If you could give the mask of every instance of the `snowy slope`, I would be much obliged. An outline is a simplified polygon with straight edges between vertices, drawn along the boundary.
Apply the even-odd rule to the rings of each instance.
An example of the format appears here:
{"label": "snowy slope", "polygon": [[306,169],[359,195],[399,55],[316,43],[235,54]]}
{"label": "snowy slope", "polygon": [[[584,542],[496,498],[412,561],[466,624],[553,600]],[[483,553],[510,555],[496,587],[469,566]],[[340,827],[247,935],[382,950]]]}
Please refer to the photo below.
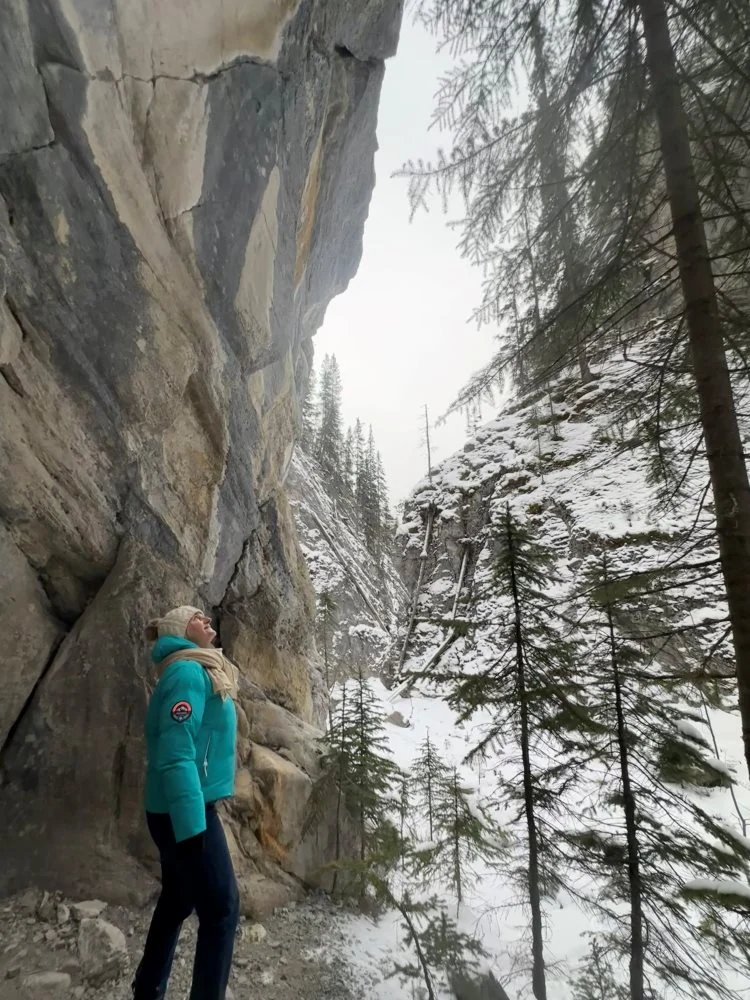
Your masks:
{"label": "snowy slope", "polygon": [[382,572],[366,548],[349,509],[334,502],[325,489],[317,463],[301,450],[296,450],[286,485],[297,527],[299,541],[308,565],[319,606],[321,595],[329,594],[335,606],[331,613],[330,637],[324,636],[323,615],[318,613],[317,646],[322,657],[327,643],[330,655],[329,675],[331,684],[343,676],[353,676],[360,666],[366,675],[376,674],[396,634],[396,616],[406,597],[404,586],[391,560],[386,557]]}
{"label": "snowy slope", "polygon": [[[399,533],[405,577],[413,592],[422,570],[418,607],[403,675],[437,661],[444,667],[478,672],[492,657],[497,606],[492,593],[492,531],[507,505],[555,555],[555,596],[562,604],[586,590],[584,583],[605,552],[613,578],[650,571],[678,561],[706,564],[714,557],[711,505],[682,500],[668,507],[650,477],[650,455],[639,443],[628,444],[635,430],[626,423],[613,426],[611,399],[636,392],[632,362],[612,360],[586,387],[562,377],[547,394],[510,406],[417,488],[407,503]],[[647,606],[626,596],[618,603],[617,638],[636,635],[652,657],[650,667],[655,673],[696,670],[711,653],[710,670],[732,672],[721,582],[714,568],[677,573],[674,587],[653,597]],[[518,776],[517,759],[502,749],[481,765],[467,766],[463,759],[487,720],[480,715],[461,725],[434,688],[422,681],[405,692],[397,683],[390,692],[373,680],[382,698],[384,718],[397,708],[410,723],[409,729],[389,727],[391,747],[398,762],[407,769],[426,733],[481,797],[492,794],[493,775]],[[699,694],[679,693],[687,701],[675,707],[675,739],[689,741],[696,735],[706,741],[710,780],[684,793],[740,838],[743,818],[750,818],[750,796],[742,756],[739,721],[729,685],[725,685],[722,708],[710,707]],[[529,912],[507,873],[479,868],[460,917],[461,926],[475,929],[490,953],[490,965],[512,999],[530,996]],[[562,895],[552,903],[544,902],[549,1000],[573,1000],[570,975],[589,949],[586,933],[603,928],[571,898]],[[362,1000],[407,1000],[413,989],[386,977],[402,947],[394,915],[376,923],[362,916],[348,924],[350,956],[368,985]],[[696,462],[687,480],[687,493],[700,499],[707,470]],[[463,617],[476,625],[450,643],[453,620]],[[748,979],[727,977],[727,986],[740,998]],[[600,777],[594,768],[587,779],[593,797]],[[663,1000],[677,1000],[679,993],[662,990]],[[671,638],[660,637],[668,628],[677,630]],[[679,876],[689,883],[691,873],[687,868]],[[669,822],[687,823],[685,816],[675,816]],[[628,971],[623,967],[617,972],[624,983]],[[688,710],[692,723],[679,717]]]}
{"label": "snowy slope", "polygon": [[[511,999],[531,998],[528,921],[526,908],[503,872],[491,871],[478,864],[460,915],[459,926],[480,938],[489,954],[488,965]],[[454,715],[442,700],[414,693],[408,698],[395,698],[375,680],[372,685],[382,698],[384,718],[396,708],[410,721],[407,729],[392,726],[388,728],[392,750],[398,763],[407,770],[428,733],[446,760],[456,765],[467,785],[476,789],[480,797],[490,790],[494,766],[506,766],[501,759],[470,768],[461,763],[472,740],[481,729],[482,719],[457,728]],[[414,961],[403,941],[396,913],[389,913],[377,921],[365,915],[347,919],[342,927],[347,943],[341,952],[363,985],[362,1000],[412,1000],[412,986],[392,977],[395,962]],[[555,969],[548,983],[548,1000],[572,1000],[570,977],[578,962],[583,959],[588,949],[587,932],[599,930],[596,919],[582,911],[571,899],[561,898],[555,906],[545,906],[547,967]],[[722,750],[723,761],[742,774],[742,750],[737,719],[730,713],[711,711],[711,721]],[[712,792],[707,805],[733,829],[738,829],[738,818],[727,789]],[[737,790],[739,805],[750,818],[750,793],[744,781]],[[730,983],[739,1000],[748,984],[745,977]],[[446,891],[445,897],[448,910],[455,915],[455,902]],[[447,991],[438,1000],[454,1000]],[[673,993],[663,993],[662,997],[677,1000]]]}
{"label": "snowy slope", "polygon": [[[612,360],[593,382],[583,386],[563,377],[551,386],[551,393],[506,409],[434,473],[432,483],[420,483],[407,503],[399,534],[407,583],[412,589],[417,577],[430,507],[436,512],[417,618],[451,617],[464,554],[468,560],[456,614],[468,607],[490,557],[490,537],[494,524],[507,505],[559,559],[556,569],[572,591],[593,559],[606,552],[612,577],[652,570],[675,561],[684,554],[694,563],[716,556],[711,503],[688,502],[666,506],[651,478],[651,457],[644,447],[624,445],[634,428],[613,424],[609,403],[613,396],[624,397],[635,383],[636,369],[632,362]],[[727,614],[717,567],[697,581],[655,599],[645,619],[643,608],[638,609],[644,634],[654,624],[684,627],[684,632],[658,652],[660,658],[691,661],[712,650],[716,669],[732,655],[728,643],[720,641],[727,629]],[[418,623],[410,650],[413,656],[433,649],[444,633],[425,621]],[[699,501],[708,479],[706,468],[696,460],[685,485]]]}

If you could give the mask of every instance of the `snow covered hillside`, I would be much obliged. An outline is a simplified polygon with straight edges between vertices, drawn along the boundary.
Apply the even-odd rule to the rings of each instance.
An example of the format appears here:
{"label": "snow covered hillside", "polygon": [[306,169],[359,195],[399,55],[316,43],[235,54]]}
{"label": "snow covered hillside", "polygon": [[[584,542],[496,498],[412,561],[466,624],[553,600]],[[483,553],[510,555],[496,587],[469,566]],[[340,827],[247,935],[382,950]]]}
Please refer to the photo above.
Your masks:
{"label": "snow covered hillside", "polygon": [[[610,399],[636,393],[637,368],[632,362],[612,360],[593,381],[582,386],[573,379],[561,378],[547,392],[510,407],[478,431],[461,452],[451,457],[414,489],[398,531],[404,576],[412,593],[424,561],[415,626],[409,640],[410,669],[417,669],[425,654],[432,655],[451,631],[437,621],[460,617],[472,607],[491,558],[493,532],[499,515],[508,505],[540,542],[552,548],[557,555],[556,573],[568,593],[579,588],[592,559],[607,554],[611,577],[649,573],[674,563],[693,565],[679,585],[654,596],[648,608],[624,605],[618,610],[622,619],[634,615],[627,625],[652,645],[657,662],[693,668],[710,651],[713,669],[731,669],[727,614],[717,565],[700,569],[718,554],[714,543],[712,509],[703,491],[709,479],[704,464],[695,460],[686,482],[699,502],[666,504],[651,476],[652,456],[639,444],[628,439],[634,428],[612,420]],[[675,630],[674,636],[655,636],[668,626]]]}
{"label": "snow covered hillside", "polygon": [[377,674],[396,633],[396,615],[406,599],[406,591],[390,558],[384,556],[381,568],[364,545],[362,534],[348,505],[335,503],[326,491],[318,464],[299,447],[295,453],[287,482],[288,495],[295,517],[299,539],[311,576],[317,599],[317,644],[321,657],[328,658],[330,687],[341,677],[354,675],[360,667],[366,675]]}
{"label": "snow covered hillside", "polygon": [[[408,768],[426,734],[516,840],[505,869],[477,864],[458,919],[464,929],[473,927],[487,949],[491,968],[512,999],[531,996],[530,922],[524,884],[523,804],[497,794],[497,788],[521,788],[520,751],[513,731],[493,740],[484,759],[464,760],[488,730],[494,713],[482,709],[462,723],[443,699],[447,677],[489,674],[498,658],[499,628],[509,603],[496,592],[498,528],[509,515],[551,554],[545,613],[549,622],[557,609],[580,635],[581,674],[593,688],[581,696],[584,705],[608,690],[607,654],[585,629],[608,608],[612,613],[612,645],[621,651],[642,855],[644,889],[648,961],[669,970],[666,949],[674,946],[688,977],[684,988],[653,973],[651,989],[663,1000],[696,995],[702,967],[711,967],[723,984],[724,996],[740,997],[748,981],[702,947],[715,916],[699,909],[699,901],[713,907],[723,893],[741,901],[729,921],[743,927],[742,899],[750,898],[746,868],[750,798],[741,745],[726,614],[712,533],[712,510],[705,498],[706,469],[696,461],[686,477],[684,498],[668,504],[652,478],[652,458],[627,420],[613,420],[611,401],[637,395],[637,371],[632,361],[610,360],[586,386],[562,376],[546,392],[509,407],[414,490],[398,532],[405,578],[416,605],[412,623],[398,634],[406,659],[390,690],[378,686],[385,717],[396,708],[411,722],[408,729],[389,728],[391,747],[401,767]],[[543,901],[548,1000],[576,1000],[590,996],[576,980],[598,934],[618,990],[627,990],[628,885],[620,774],[612,759],[583,760],[564,791],[556,825],[546,833],[570,846],[601,849],[600,871],[553,871]],[[385,968],[399,949],[395,918],[373,927],[364,916],[352,929],[352,948]],[[369,996],[382,1000],[398,996],[392,980],[371,986]],[[543,739],[532,747],[532,768],[549,767]],[[604,899],[620,927],[606,928]],[[684,857],[675,847],[682,836],[694,844]],[[681,921],[695,933],[695,942],[684,940]],[[713,868],[713,849],[723,851],[724,862]],[[728,875],[735,858],[741,876]],[[617,741],[599,744],[606,755]],[[617,933],[625,951],[611,946]]]}

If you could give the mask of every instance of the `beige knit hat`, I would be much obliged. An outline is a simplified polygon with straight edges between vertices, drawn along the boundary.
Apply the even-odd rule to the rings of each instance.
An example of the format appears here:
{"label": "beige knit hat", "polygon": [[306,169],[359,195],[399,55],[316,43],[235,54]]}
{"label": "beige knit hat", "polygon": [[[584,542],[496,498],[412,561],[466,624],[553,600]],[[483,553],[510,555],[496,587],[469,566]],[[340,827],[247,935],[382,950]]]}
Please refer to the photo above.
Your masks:
{"label": "beige knit hat", "polygon": [[152,642],[160,637],[170,635],[184,638],[188,624],[195,615],[204,613],[201,609],[190,606],[180,606],[169,611],[165,616],[151,620],[146,627],[145,632],[146,639]]}

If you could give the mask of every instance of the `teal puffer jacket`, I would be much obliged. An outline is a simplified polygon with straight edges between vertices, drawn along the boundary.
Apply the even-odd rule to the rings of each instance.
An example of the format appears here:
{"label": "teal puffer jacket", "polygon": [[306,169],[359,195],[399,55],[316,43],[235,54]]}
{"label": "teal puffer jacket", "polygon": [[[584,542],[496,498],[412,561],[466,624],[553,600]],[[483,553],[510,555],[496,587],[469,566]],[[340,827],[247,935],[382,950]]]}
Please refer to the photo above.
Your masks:
{"label": "teal puffer jacket", "polygon": [[[179,659],[168,666],[157,683],[148,706],[145,727],[147,758],[145,805],[146,811],[170,815],[176,840],[181,841],[205,831],[205,804],[231,796],[234,790],[237,717],[232,698],[223,699],[214,693],[209,675],[200,663]],[[186,639],[166,635],[156,641],[151,655],[156,663],[179,650],[198,647]]]}

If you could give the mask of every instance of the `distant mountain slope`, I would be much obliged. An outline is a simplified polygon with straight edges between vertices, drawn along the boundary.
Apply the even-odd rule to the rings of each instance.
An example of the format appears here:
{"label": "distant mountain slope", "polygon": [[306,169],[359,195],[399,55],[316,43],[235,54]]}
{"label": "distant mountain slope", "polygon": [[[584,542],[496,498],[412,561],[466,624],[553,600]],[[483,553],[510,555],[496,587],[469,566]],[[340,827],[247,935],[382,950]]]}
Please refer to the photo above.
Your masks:
{"label": "distant mountain slope", "polygon": [[[299,541],[307,562],[318,602],[317,645],[322,657],[327,643],[330,655],[330,681],[354,674],[360,666],[365,674],[377,673],[396,634],[398,609],[406,602],[406,592],[397,570],[389,556],[384,557],[382,569],[366,547],[349,505],[335,503],[326,490],[318,463],[303,451],[297,448],[287,482],[288,491],[297,526]],[[330,614],[330,635],[326,639],[321,602],[324,593],[332,598],[334,607]]]}

